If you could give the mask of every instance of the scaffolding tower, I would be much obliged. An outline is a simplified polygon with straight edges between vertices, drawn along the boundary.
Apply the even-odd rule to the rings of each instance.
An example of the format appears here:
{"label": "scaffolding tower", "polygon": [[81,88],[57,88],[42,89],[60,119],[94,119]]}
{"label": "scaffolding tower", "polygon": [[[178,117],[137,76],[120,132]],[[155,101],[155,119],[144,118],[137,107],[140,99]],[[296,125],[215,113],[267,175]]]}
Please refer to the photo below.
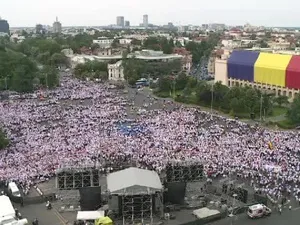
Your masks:
{"label": "scaffolding tower", "polygon": [[183,161],[169,161],[165,170],[165,176],[166,182],[197,182],[202,180],[204,175],[203,162],[198,160],[187,160]]}
{"label": "scaffolding tower", "polygon": [[100,179],[103,173],[97,167],[89,165],[84,165],[76,167],[71,165],[65,165],[60,167],[60,168],[56,170],[56,186],[58,198],[60,199],[60,207],[69,208],[72,206],[76,209],[79,205],[79,201],[80,197],[78,189],[84,187],[95,187],[100,186]]}

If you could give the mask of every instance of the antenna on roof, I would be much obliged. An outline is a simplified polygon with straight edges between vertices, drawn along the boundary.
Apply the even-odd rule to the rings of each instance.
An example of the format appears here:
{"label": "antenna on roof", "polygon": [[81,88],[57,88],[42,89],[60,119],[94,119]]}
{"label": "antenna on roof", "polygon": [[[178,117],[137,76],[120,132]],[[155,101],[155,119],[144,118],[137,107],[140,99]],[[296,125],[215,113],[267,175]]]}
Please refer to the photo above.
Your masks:
{"label": "antenna on roof", "polygon": [[58,17],[56,15],[56,22],[58,22]]}

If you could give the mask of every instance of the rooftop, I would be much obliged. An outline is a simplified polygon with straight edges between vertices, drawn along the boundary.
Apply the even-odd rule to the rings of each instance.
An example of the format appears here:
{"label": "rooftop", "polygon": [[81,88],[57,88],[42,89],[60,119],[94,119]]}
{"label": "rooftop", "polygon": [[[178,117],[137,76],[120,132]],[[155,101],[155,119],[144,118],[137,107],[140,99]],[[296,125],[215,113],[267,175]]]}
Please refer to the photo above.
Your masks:
{"label": "rooftop", "polygon": [[132,167],[127,169],[112,173],[107,176],[107,187],[111,194],[118,194],[122,195],[127,194],[133,195],[148,194],[162,191],[163,187],[161,183],[160,179],[157,173],[153,171],[142,169]]}

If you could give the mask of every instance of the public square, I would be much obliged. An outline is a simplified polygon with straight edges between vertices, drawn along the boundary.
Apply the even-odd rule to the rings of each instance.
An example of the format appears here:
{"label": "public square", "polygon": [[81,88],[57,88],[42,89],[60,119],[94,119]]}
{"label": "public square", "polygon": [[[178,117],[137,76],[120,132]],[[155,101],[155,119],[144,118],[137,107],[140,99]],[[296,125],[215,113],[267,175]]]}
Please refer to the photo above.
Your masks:
{"label": "public square", "polygon": [[[67,165],[82,166],[94,164],[94,160],[109,172],[113,172],[111,165],[120,165],[123,161],[133,160],[138,167],[151,169],[159,172],[163,171],[168,160],[185,160],[189,158],[204,161],[204,173],[212,173],[217,177],[239,176],[244,179],[253,180],[252,188],[258,190],[275,198],[279,198],[287,193],[293,196],[293,200],[297,199],[300,193],[298,188],[299,166],[298,156],[299,146],[299,133],[292,131],[270,131],[218,115],[212,115],[208,112],[175,103],[170,99],[161,99],[154,96],[148,88],[138,90],[126,87],[126,91],[113,89],[107,85],[76,81],[67,74],[63,75],[60,89],[46,92],[50,100],[37,98],[21,100],[17,98],[9,103],[2,103],[2,113],[0,117],[8,133],[12,139],[12,144],[7,152],[2,154],[2,166],[0,173],[4,178],[14,180],[22,186],[26,195],[32,185],[46,182],[54,176],[56,169]],[[46,225],[72,223],[75,219],[75,213],[65,212],[60,214],[56,207],[52,210],[46,210],[45,203],[36,205],[26,205],[20,209],[23,215],[31,221],[37,217],[41,223]],[[292,211],[285,210],[281,216],[275,213],[271,217],[253,221],[248,219],[245,214],[238,215],[234,220],[227,218],[212,224],[220,225],[229,223],[258,224],[280,224],[287,219],[291,225],[297,222],[298,208],[294,207]],[[139,128],[131,133],[121,133],[117,125],[129,119],[139,125],[145,127],[145,131]],[[274,151],[269,148],[270,141],[274,147]],[[106,165],[106,160],[110,160],[110,167]]]}

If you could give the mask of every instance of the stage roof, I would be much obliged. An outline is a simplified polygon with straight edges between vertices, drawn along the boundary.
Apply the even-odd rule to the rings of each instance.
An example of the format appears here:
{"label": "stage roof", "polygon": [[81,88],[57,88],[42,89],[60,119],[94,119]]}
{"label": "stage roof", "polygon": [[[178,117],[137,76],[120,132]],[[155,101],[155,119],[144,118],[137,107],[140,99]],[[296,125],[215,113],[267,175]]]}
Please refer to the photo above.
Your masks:
{"label": "stage roof", "polygon": [[157,173],[153,171],[142,169],[132,167],[127,169],[112,173],[107,176],[107,187],[111,194],[124,195],[140,195],[151,194],[162,191],[163,187],[161,183],[160,179]]}

